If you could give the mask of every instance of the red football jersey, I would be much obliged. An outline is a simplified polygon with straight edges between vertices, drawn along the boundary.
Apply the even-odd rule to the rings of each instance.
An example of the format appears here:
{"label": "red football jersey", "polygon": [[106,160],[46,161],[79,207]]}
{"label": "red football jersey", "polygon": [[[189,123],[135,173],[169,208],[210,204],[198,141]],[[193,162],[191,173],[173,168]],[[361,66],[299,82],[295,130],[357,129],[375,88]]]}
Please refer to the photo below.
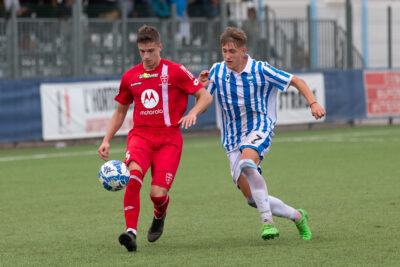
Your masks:
{"label": "red football jersey", "polygon": [[188,95],[193,93],[203,87],[190,71],[183,66],[161,58],[160,64],[154,70],[148,71],[143,68],[143,63],[136,65],[124,74],[121,81],[119,92],[114,99],[123,105],[127,105],[134,102],[134,113],[133,115],[134,127],[138,127],[142,126],[149,127],[179,127],[178,122],[181,119],[187,108],[188,99]]}

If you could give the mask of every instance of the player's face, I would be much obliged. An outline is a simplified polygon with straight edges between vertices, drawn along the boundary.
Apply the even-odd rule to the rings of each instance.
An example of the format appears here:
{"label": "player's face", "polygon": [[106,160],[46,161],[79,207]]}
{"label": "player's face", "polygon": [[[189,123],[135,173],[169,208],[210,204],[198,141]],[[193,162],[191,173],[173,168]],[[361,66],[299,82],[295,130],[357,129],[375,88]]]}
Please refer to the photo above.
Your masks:
{"label": "player's face", "polygon": [[224,59],[225,62],[228,68],[235,71],[236,72],[241,72],[244,68],[245,66],[247,61],[245,60],[246,52],[246,47],[237,47],[234,43],[230,42],[229,42],[222,46],[222,52]]}
{"label": "player's face", "polygon": [[139,52],[143,62],[143,67],[147,70],[151,70],[157,67],[161,59],[160,54],[160,53],[162,49],[162,45],[154,42],[148,42],[146,43],[138,43],[138,46]]}

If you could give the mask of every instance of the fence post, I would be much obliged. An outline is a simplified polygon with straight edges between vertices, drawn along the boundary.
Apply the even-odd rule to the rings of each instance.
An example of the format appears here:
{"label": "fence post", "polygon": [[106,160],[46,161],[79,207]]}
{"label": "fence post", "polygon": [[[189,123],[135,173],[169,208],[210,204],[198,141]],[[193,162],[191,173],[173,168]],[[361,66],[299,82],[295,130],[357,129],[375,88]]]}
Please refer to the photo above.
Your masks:
{"label": "fence post", "polygon": [[338,26],[336,21],[332,22],[334,23],[334,66],[337,70],[339,67],[339,62],[338,55],[339,57],[338,50]]}
{"label": "fence post", "polygon": [[317,5],[316,0],[311,0],[311,4],[309,7],[309,28],[311,39],[310,44],[311,42],[310,51],[309,49],[310,59],[310,67],[314,69],[319,67],[318,48],[319,50],[318,43],[318,26]]}
{"label": "fence post", "polygon": [[260,37],[264,39],[265,38],[264,33],[265,35],[265,28],[264,30],[265,24],[264,22],[265,18],[265,9],[263,7],[263,0],[257,0],[257,16],[260,21],[261,21],[260,26]]}
{"label": "fence post", "polygon": [[310,69],[313,69],[313,58],[312,60],[313,55],[312,51],[313,49],[313,45],[312,41],[313,37],[312,24],[311,11],[311,7],[309,4],[307,7],[307,12],[308,30],[308,39],[309,57],[309,61],[308,63],[310,67]]}
{"label": "fence post", "polygon": [[171,5],[171,24],[172,22],[171,29],[172,34],[171,39],[171,50],[173,61],[178,61],[177,50],[177,46],[176,42],[177,40],[176,38],[178,30],[177,23],[178,21],[176,12],[177,12],[176,4],[174,3],[172,4]]}
{"label": "fence post", "polygon": [[295,19],[292,21],[293,31],[293,39],[292,50],[293,52],[291,60],[291,68],[298,69],[303,67],[303,63],[299,61],[299,49],[301,49],[299,45],[298,23],[298,22],[299,21]]}
{"label": "fence post", "polygon": [[121,66],[122,70],[121,73],[124,73],[126,69],[127,49],[128,36],[127,31],[127,15],[128,17],[127,10],[127,4],[128,3],[124,2],[122,4],[122,23],[121,27],[122,35],[122,53]]}
{"label": "fence post", "polygon": [[266,47],[266,60],[269,61],[270,61],[270,37],[269,20],[269,8],[266,4],[264,8],[265,18],[265,29]]}
{"label": "fence post", "polygon": [[387,10],[388,22],[388,68],[391,69],[392,67],[392,17],[391,6],[388,6]]}
{"label": "fence post", "polygon": [[369,64],[369,60],[368,43],[368,31],[369,27],[368,20],[368,7],[367,0],[362,0],[362,36],[363,42],[362,40],[363,45],[363,49],[364,67],[367,68],[368,68]]}
{"label": "fence post", "polygon": [[224,32],[226,27],[227,27],[228,23],[227,12],[227,7],[226,0],[222,0],[220,1],[221,9],[221,35]]}
{"label": "fence post", "polygon": [[353,64],[352,41],[353,37],[352,24],[352,7],[350,1],[351,0],[346,0],[346,19],[347,39],[347,67],[351,69],[353,68]]}
{"label": "fence post", "polygon": [[72,61],[73,71],[73,76],[83,76],[83,47],[82,37],[83,39],[82,32],[82,0],[76,0],[73,5],[72,24],[72,50],[73,58],[72,56],[73,63]]}
{"label": "fence post", "polygon": [[[391,6],[388,6],[387,10],[388,20],[388,68],[391,69],[392,67],[392,17]],[[389,117],[388,121],[389,125],[393,125],[393,117]]]}
{"label": "fence post", "polygon": [[213,43],[214,41],[212,33],[213,31],[213,26],[212,22],[208,21],[207,24],[207,43],[208,55],[207,69],[210,69],[212,65],[211,65],[213,62],[212,54],[213,56]]}
{"label": "fence post", "polygon": [[20,75],[19,74],[19,64],[18,60],[19,56],[18,54],[19,50],[18,37],[18,25],[16,13],[16,7],[13,3],[11,11],[11,18],[9,24],[9,28],[8,26],[10,40],[9,44],[11,44],[10,47],[11,56],[8,63],[12,66],[11,71],[11,78],[14,79],[18,79]]}
{"label": "fence post", "polygon": [[112,21],[112,49],[113,67],[112,73],[114,74],[118,73],[119,69],[118,58],[119,53],[118,44],[118,38],[120,35],[119,27],[118,27],[120,20],[116,20]]}

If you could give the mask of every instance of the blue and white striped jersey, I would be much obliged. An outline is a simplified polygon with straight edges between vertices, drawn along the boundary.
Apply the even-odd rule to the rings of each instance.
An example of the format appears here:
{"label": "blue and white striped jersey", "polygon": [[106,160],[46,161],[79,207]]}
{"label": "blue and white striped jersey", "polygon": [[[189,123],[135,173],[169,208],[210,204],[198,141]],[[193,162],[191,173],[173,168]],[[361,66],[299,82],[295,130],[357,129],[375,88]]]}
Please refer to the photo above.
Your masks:
{"label": "blue and white striped jersey", "polygon": [[228,152],[236,148],[249,133],[254,130],[258,130],[273,135],[273,129],[275,125],[277,117],[276,112],[276,103],[278,90],[285,91],[289,86],[293,75],[277,69],[269,65],[267,62],[257,61],[248,56],[247,65],[241,73],[237,73],[227,68],[225,62],[215,63],[211,69],[209,77],[210,82],[207,89],[212,94],[216,91],[216,96],[218,100],[219,112],[221,124],[221,134],[222,144]]}

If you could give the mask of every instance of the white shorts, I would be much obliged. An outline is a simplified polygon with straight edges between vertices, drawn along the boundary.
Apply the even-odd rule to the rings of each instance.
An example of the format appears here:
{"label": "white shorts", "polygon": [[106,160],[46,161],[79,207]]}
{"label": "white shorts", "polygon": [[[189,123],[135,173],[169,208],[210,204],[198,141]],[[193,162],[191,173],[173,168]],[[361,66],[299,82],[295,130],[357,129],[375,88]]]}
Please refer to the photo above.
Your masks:
{"label": "white shorts", "polygon": [[[252,148],[257,151],[260,157],[260,165],[265,155],[270,149],[272,135],[268,132],[264,133],[260,131],[254,131],[249,134],[237,148],[229,152],[227,152],[227,156],[230,162],[230,166],[231,174],[234,183],[237,185],[237,181],[241,173],[239,162],[241,158],[241,152],[244,148],[248,147]],[[261,174],[261,169],[258,164],[258,169]]]}

